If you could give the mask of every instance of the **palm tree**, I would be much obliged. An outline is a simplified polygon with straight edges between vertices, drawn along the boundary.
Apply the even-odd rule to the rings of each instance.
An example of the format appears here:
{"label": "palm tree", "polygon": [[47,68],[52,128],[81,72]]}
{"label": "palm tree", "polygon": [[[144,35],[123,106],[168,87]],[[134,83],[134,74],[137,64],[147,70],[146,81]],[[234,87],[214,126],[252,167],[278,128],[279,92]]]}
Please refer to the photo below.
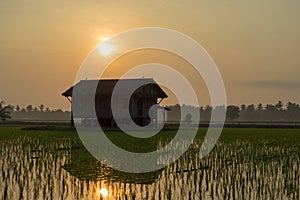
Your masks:
{"label": "palm tree", "polygon": [[11,118],[10,113],[10,106],[4,106],[4,102],[2,100],[0,103],[0,120],[3,122],[7,121],[6,120]]}

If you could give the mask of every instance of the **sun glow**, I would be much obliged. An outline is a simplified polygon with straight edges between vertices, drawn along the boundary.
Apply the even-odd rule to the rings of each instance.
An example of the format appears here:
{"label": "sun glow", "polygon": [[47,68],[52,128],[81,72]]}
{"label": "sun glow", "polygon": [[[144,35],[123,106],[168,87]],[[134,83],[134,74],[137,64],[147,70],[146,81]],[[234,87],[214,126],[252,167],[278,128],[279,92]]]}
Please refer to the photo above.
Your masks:
{"label": "sun glow", "polygon": [[98,48],[99,53],[104,56],[108,56],[109,55],[116,49],[116,45],[111,44],[106,42],[105,42],[101,44]]}
{"label": "sun glow", "polygon": [[106,188],[102,188],[99,190],[99,194],[103,197],[107,197],[108,195],[108,190]]}
{"label": "sun glow", "polygon": [[102,36],[101,41],[106,41],[110,39],[109,37],[103,37]]}

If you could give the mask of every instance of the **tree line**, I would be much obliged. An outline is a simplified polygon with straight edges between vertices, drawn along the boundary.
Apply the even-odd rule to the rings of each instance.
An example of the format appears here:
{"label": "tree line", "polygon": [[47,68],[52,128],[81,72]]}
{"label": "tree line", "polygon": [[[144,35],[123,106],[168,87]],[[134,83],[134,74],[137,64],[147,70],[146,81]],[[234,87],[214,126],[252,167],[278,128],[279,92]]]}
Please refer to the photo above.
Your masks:
{"label": "tree line", "polygon": [[[247,105],[243,104],[239,106],[235,105],[228,105],[226,108],[226,120],[231,121],[271,121],[296,122],[300,122],[300,105],[296,103],[292,102],[288,102],[284,104],[281,100],[274,104],[264,104],[260,103],[256,105],[252,104]],[[29,105],[22,108],[18,105],[14,106],[9,104],[10,105],[5,105],[4,101],[0,101],[0,120],[4,122],[9,119],[18,121],[27,120],[48,120],[65,121],[69,120],[71,115],[70,111],[64,111],[60,109],[51,109],[41,104],[39,106],[35,106]],[[210,119],[212,110],[217,109],[224,109],[224,106],[219,106],[214,108],[208,105],[204,107],[198,107],[187,105],[180,105],[176,104],[178,105],[166,106],[168,108],[167,115],[167,120],[171,122],[173,121],[176,122],[180,121],[180,114],[182,113],[185,117],[184,121],[191,123],[193,120],[193,116],[196,116],[196,112],[200,113],[200,121],[209,121]]]}
{"label": "tree line", "polygon": [[50,109],[49,107],[45,107],[43,103],[38,106],[27,105],[26,107],[21,107],[18,105],[15,106],[10,104],[9,105],[5,105],[3,101],[1,101],[0,108],[0,118],[2,122],[4,122],[9,119],[17,121],[35,120],[40,121],[40,120],[49,121],[55,120],[56,121],[65,121],[70,119],[70,115],[71,115],[69,111],[64,111],[61,109]]}
{"label": "tree line", "polygon": [[[261,121],[272,122],[270,121],[279,122],[300,122],[300,105],[296,103],[292,102],[288,102],[284,104],[281,100],[274,104],[264,104],[260,103],[256,105],[252,104],[247,105],[243,104],[239,106],[235,105],[228,105],[226,108],[226,121]],[[167,107],[171,110],[167,112],[168,120],[173,121],[180,121],[180,112],[183,112],[183,116],[186,116],[187,120],[191,121],[193,116],[196,112],[200,112],[200,121],[209,121],[211,116],[212,109],[219,109],[223,106],[219,106],[214,108],[210,106],[202,107],[196,107],[188,105],[177,105],[169,106]]]}

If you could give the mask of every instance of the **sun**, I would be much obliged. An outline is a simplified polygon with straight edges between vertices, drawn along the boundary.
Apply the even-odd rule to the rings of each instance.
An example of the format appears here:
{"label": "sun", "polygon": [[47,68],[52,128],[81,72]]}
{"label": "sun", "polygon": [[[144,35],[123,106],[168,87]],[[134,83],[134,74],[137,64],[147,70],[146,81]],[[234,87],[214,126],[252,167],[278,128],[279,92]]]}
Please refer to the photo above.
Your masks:
{"label": "sun", "polygon": [[110,55],[116,48],[116,45],[110,44],[112,43],[105,42],[103,43],[98,46],[98,50],[101,55],[106,56]]}

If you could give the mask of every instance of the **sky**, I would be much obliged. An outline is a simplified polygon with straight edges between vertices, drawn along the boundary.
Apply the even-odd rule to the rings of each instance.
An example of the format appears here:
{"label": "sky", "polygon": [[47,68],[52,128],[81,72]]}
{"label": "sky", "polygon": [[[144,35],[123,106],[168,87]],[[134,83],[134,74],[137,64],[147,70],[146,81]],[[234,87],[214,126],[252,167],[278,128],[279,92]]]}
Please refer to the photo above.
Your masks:
{"label": "sky", "polygon": [[[29,104],[36,105],[43,104],[51,108],[71,109],[69,102],[60,94],[73,85],[78,69],[88,54],[101,42],[101,38],[110,37],[121,32],[136,28],[149,27],[162,27],[177,30],[193,38],[205,48],[219,68],[226,88],[228,104],[275,103],[280,100],[285,102],[292,101],[300,103],[300,55],[300,0],[265,0],[239,1],[235,0],[213,1],[201,1],[197,0],[183,1],[178,0],[130,1],[104,1],[98,0],[80,1],[76,0],[68,1],[8,1],[0,0],[0,100],[4,100],[8,104],[19,105],[23,107]],[[203,105],[209,103],[209,99],[203,97]],[[117,64],[113,72],[118,73]]]}

